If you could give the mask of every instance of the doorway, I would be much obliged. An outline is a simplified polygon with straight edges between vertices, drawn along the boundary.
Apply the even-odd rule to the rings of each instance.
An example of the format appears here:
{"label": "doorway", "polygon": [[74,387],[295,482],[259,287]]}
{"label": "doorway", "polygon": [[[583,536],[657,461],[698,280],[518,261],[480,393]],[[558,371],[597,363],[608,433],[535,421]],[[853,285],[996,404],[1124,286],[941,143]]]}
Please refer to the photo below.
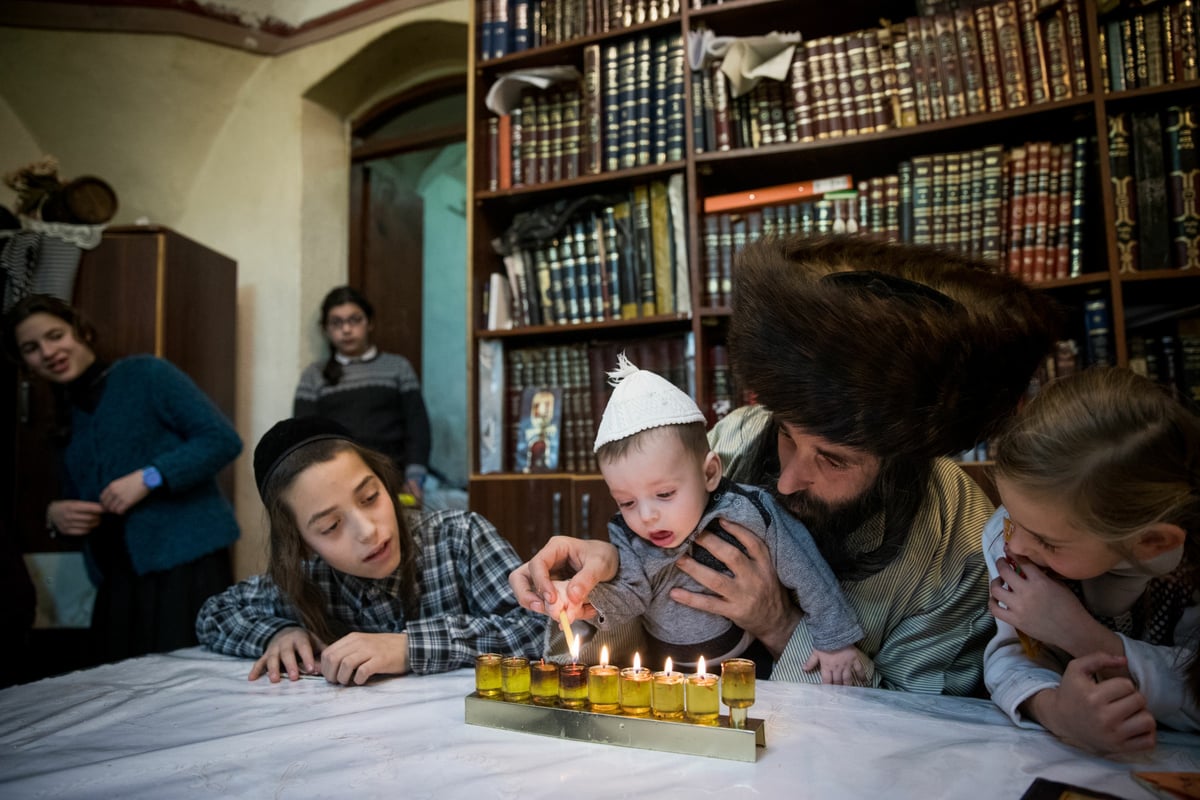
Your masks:
{"label": "doorway", "polygon": [[465,77],[461,74],[421,84],[374,107],[353,123],[349,265],[349,283],[362,291],[377,308],[375,339],[380,349],[405,355],[417,371],[430,418],[432,442],[429,470],[441,489],[465,490],[467,477],[466,406],[466,115],[467,101]]}

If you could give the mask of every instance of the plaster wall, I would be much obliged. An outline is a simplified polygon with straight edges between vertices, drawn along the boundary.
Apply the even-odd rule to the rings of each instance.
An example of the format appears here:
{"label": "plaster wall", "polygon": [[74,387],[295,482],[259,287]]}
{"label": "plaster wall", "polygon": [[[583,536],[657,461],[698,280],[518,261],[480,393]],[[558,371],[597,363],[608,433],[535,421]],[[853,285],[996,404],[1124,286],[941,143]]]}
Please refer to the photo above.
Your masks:
{"label": "plaster wall", "polygon": [[[121,209],[113,224],[133,224],[141,218],[172,228],[238,261],[238,386],[236,424],[246,446],[236,466],[237,507],[243,536],[234,554],[238,578],[265,568],[264,515],[254,487],[251,460],[254,442],[277,420],[290,414],[292,393],[301,368],[321,353],[315,322],[318,303],[328,288],[347,279],[349,148],[348,118],[394,86],[409,85],[466,65],[467,2],[456,0],[426,6],[272,59],[181,37],[0,28],[0,173],[50,154],[59,158],[63,177],[95,173],[110,182],[118,191]],[[452,56],[429,63],[396,55],[389,74],[353,67],[359,54],[377,50],[383,37],[403,34],[419,41],[457,29]],[[337,73],[355,75],[336,103],[308,99],[311,89]],[[0,203],[12,206],[12,192],[0,187]]]}

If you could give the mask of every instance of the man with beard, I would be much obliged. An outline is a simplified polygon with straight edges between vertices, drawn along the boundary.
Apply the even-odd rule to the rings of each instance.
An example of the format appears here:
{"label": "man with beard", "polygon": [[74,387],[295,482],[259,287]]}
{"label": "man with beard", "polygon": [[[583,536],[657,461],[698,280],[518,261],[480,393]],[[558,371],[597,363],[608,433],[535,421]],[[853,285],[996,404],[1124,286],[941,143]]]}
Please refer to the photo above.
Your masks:
{"label": "man with beard", "polygon": [[[990,272],[986,265],[932,249],[845,238],[759,240],[737,255],[728,342],[736,382],[755,403],[728,415],[709,435],[732,480],[772,487],[780,503],[806,524],[838,579],[866,634],[859,646],[870,659],[870,685],[928,693],[973,694],[980,686],[983,649],[993,629],[987,610],[988,573],[979,548],[980,531],[994,508],[978,485],[945,456],[975,445],[1018,405],[1036,366],[1057,337],[1059,317],[1052,301],[1010,277]],[[684,556],[676,564],[709,591],[705,594],[674,590],[671,598],[694,608],[720,614],[759,638],[775,659],[773,678],[818,683],[821,677],[802,669],[813,649],[803,612],[780,585],[764,547],[745,530],[725,523],[745,552],[709,533],[695,540],[728,568],[716,571]],[[520,603],[536,611],[557,599],[549,578],[570,575],[569,601],[582,604],[593,585],[621,568],[608,545],[557,537],[509,579]]]}

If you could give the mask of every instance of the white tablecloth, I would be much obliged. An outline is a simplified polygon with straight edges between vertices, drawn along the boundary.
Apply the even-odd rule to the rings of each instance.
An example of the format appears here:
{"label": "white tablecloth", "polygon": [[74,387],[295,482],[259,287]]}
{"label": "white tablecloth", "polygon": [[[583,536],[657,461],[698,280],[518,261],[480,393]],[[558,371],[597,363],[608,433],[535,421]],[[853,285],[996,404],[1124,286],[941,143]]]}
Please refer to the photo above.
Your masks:
{"label": "white tablecloth", "polygon": [[1086,756],[1039,730],[1018,730],[987,701],[760,681],[752,717],[765,719],[767,746],[752,763],[563,740],[464,724],[464,697],[474,689],[471,671],[384,679],[365,687],[337,687],[317,679],[272,684],[245,680],[251,662],[191,649],[122,662],[0,691],[0,797],[94,798],[269,797],[390,798],[578,798],[635,796],[649,799],[758,796],[768,798],[1019,798],[1035,776],[1071,782],[1134,799],[1151,797],[1128,777],[1132,769],[1200,771],[1200,737],[1166,733],[1153,754],[1136,760],[1114,761]]}

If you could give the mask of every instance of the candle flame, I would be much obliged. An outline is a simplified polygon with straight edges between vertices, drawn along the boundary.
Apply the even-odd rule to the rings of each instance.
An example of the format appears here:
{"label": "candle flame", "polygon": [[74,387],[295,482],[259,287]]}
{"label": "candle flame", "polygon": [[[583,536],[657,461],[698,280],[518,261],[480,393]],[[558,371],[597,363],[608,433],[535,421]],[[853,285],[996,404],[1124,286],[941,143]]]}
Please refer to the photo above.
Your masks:
{"label": "candle flame", "polygon": [[569,650],[573,664],[578,661],[581,644],[581,639],[577,636],[573,636],[569,644]]}
{"label": "candle flame", "polygon": [[606,644],[601,648],[600,661],[600,666],[608,666],[609,658],[609,652]]}
{"label": "candle flame", "polygon": [[636,671],[640,671],[641,667],[640,657],[640,653],[636,652],[633,659],[633,669]]}
{"label": "candle flame", "polygon": [[665,661],[664,670],[667,673],[671,673],[673,669],[673,663],[671,657],[667,657]]}
{"label": "candle flame", "polygon": [[700,656],[698,660],[697,675],[706,673],[706,667],[704,657]]}

